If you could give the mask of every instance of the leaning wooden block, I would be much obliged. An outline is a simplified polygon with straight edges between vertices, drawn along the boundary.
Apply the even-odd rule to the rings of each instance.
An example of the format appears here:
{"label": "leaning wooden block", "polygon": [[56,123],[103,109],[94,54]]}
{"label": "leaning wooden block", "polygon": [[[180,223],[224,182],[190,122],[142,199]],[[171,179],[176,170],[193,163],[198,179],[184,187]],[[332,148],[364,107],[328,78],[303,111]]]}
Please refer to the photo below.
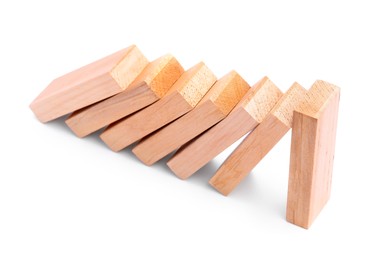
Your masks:
{"label": "leaning wooden block", "polygon": [[180,148],[168,162],[167,164],[170,168],[179,178],[184,179],[188,178],[215,157],[247,133],[256,127],[266,116],[281,97],[283,93],[266,77],[265,77],[246,93],[242,99],[225,119]]}
{"label": "leaning wooden block", "polygon": [[112,123],[137,111],[155,102],[164,96],[173,84],[174,84],[184,71],[182,67],[176,59],[171,55],[166,55],[150,63],[126,90],[107,99],[77,111],[72,114],[65,122],[78,137],[83,137],[96,131]]}
{"label": "leaning wooden block", "polygon": [[103,141],[114,151],[119,151],[178,118],[193,109],[216,81],[216,77],[203,62],[201,62],[182,74],[182,75],[163,98],[146,108],[136,113],[109,126],[100,136]]}
{"label": "leaning wooden block", "polygon": [[185,115],[144,139],[131,151],[143,162],[147,165],[151,165],[161,159],[206,130],[227,116],[228,114],[247,92],[250,87],[234,70],[216,82],[205,96],[194,109]]}
{"label": "leaning wooden block", "polygon": [[336,134],[340,89],[335,86],[323,81],[316,81],[311,88],[306,97],[306,99],[294,113],[291,150],[289,181],[286,218],[290,222],[304,228],[309,228],[328,200],[330,196]]}
{"label": "leaning wooden block", "polygon": [[283,95],[283,96],[276,105],[259,126],[252,131],[232,153],[221,166],[217,171],[215,175],[210,179],[209,183],[223,195],[228,195],[250,172],[287,132],[292,126],[293,111],[305,97],[306,90],[296,83]]}
{"label": "leaning wooden block", "polygon": [[56,79],[31,103],[30,107],[38,119],[42,122],[47,122],[92,104],[121,92],[129,86],[148,64],[148,61],[136,46],[133,45],[102,59],[81,68]]}

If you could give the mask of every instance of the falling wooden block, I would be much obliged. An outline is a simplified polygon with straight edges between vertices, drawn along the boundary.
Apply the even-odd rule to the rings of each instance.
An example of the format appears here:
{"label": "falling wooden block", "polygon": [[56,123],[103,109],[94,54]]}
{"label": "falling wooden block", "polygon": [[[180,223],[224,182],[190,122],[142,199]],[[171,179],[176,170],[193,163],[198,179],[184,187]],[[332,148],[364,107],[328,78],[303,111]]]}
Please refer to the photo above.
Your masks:
{"label": "falling wooden block", "polygon": [[144,109],[128,117],[110,125],[100,136],[103,141],[114,151],[119,151],[178,118],[193,109],[216,81],[216,77],[203,62],[201,62],[182,74],[182,75],[163,98]]}
{"label": "falling wooden block", "polygon": [[114,95],[122,91],[131,84],[147,65],[148,61],[135,45],[129,47],[97,61],[65,75],[56,79],[31,103],[30,107],[38,119],[42,122],[46,122],[50,121]]}
{"label": "falling wooden block", "polygon": [[209,183],[217,190],[224,195],[228,195],[250,172],[261,160],[277,143],[288,131],[292,126],[293,111],[305,97],[306,90],[296,83],[283,95],[283,96],[259,126],[254,129],[230,155],[217,171],[215,175],[210,179]]}
{"label": "falling wooden block", "polygon": [[282,92],[266,77],[265,77],[246,93],[242,99],[224,120],[214,126],[193,140],[181,147],[167,163],[170,168],[179,178],[184,179],[188,178],[215,157],[247,133],[256,127],[265,117],[275,105],[282,95]]}
{"label": "falling wooden block", "polygon": [[286,217],[289,222],[304,228],[309,228],[328,200],[330,196],[336,134],[340,89],[335,86],[323,81],[316,81],[307,94],[305,100],[294,113],[291,148],[290,169],[288,187],[287,212]]}
{"label": "falling wooden block", "polygon": [[176,59],[171,55],[166,55],[150,63],[126,90],[107,99],[77,111],[72,114],[65,122],[78,137],[83,137],[96,131],[112,123],[137,111],[155,102],[164,96],[173,84],[174,84],[184,71],[182,67]]}
{"label": "falling wooden block", "polygon": [[228,114],[247,92],[250,87],[234,70],[216,82],[210,90],[193,110],[161,129],[141,141],[132,151],[139,159],[147,165],[151,165],[161,159],[206,130],[227,116]]}

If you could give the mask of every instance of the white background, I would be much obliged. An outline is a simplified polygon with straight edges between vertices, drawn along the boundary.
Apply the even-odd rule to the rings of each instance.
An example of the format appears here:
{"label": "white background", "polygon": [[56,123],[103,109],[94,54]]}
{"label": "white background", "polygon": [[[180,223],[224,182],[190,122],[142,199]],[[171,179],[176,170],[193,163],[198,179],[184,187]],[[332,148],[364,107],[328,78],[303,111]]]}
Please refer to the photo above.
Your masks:
{"label": "white background", "polygon": [[[102,3],[73,1],[1,1],[0,8],[1,161],[0,166],[0,259],[270,259],[326,259],[330,258],[379,259],[379,201],[380,197],[379,142],[380,10],[377,1],[235,1],[108,1]],[[61,119],[44,125],[38,122],[27,106],[50,81],[63,74],[120,49],[135,43],[150,60],[170,52],[187,68],[202,60],[220,77],[232,69],[237,70],[251,85],[266,75],[284,91],[295,81],[307,88],[318,78],[341,86],[341,100],[331,200],[310,229],[305,230],[286,222],[285,215],[290,142],[290,132],[229,197],[223,197],[206,183],[231,149],[221,155],[187,181],[178,180],[162,161],[150,168],[141,164],[128,149],[114,154],[94,135],[84,139],[75,138]]]}

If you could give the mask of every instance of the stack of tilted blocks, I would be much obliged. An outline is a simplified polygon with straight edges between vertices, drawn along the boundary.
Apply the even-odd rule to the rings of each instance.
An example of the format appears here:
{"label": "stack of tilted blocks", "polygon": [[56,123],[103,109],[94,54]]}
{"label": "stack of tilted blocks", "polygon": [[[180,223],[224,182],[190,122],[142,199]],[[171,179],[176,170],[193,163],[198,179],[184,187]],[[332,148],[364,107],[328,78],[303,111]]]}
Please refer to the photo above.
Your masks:
{"label": "stack of tilted blocks", "polygon": [[308,91],[295,82],[284,94],[266,76],[252,87],[234,70],[218,80],[202,61],[186,71],[172,55],[165,55],[150,63],[135,45],[129,47],[54,80],[32,103],[30,107],[41,122],[47,122],[68,114],[66,123],[77,136],[84,137],[106,126],[100,137],[113,151],[117,152],[138,141],[132,151],[144,164],[151,165],[173,152],[176,151],[166,164],[181,179],[188,178],[233,143],[248,133],[246,137],[219,168],[209,183],[222,194],[228,195],[292,127],[292,137],[287,208],[287,221],[308,228],[328,200],[330,194],[340,88],[323,81],[316,81]]}

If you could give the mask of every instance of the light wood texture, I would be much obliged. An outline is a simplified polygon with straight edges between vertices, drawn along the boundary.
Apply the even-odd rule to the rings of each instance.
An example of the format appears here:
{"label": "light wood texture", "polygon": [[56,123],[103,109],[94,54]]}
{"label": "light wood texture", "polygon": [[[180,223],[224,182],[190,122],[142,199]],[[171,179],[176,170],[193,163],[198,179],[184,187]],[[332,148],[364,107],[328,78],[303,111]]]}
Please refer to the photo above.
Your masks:
{"label": "light wood texture", "polygon": [[182,67],[176,59],[172,55],[168,54],[150,63],[126,90],[109,98],[75,112],[65,122],[78,137],[83,137],[96,131],[112,123],[137,111],[155,102],[164,96],[170,88],[178,79],[184,71]]}
{"label": "light wood texture", "polygon": [[293,111],[305,97],[306,90],[296,83],[283,95],[283,96],[259,126],[254,129],[230,155],[217,171],[215,175],[210,179],[209,183],[217,190],[224,195],[228,195],[250,172],[261,160],[277,143],[288,131],[291,128],[292,124]]}
{"label": "light wood texture", "polygon": [[232,71],[216,82],[210,90],[194,109],[185,115],[149,136],[143,139],[132,151],[141,161],[147,165],[151,165],[161,159],[192,139],[208,129],[215,124],[227,116],[228,114],[247,92],[250,87],[238,73]]}
{"label": "light wood texture", "polygon": [[226,118],[193,140],[181,147],[167,163],[169,167],[179,178],[184,179],[188,178],[220,153],[258,125],[270,111],[281,97],[282,93],[266,76],[252,87]]}
{"label": "light wood texture", "polygon": [[173,86],[163,98],[144,109],[128,117],[110,125],[100,136],[103,141],[114,151],[119,151],[178,118],[193,109],[216,81],[216,77],[205,64],[201,62],[182,74]]}
{"label": "light wood texture", "polygon": [[135,45],[129,47],[104,58],[58,78],[51,82],[45,90],[31,103],[30,107],[38,119],[42,122],[47,122],[92,104],[121,92],[129,85],[130,85],[146,66],[149,62]]}
{"label": "light wood texture", "polygon": [[288,195],[286,216],[288,221],[304,228],[309,228],[328,200],[330,196],[335,144],[338,110],[340,94],[339,88],[326,82],[320,81],[316,81],[311,88],[306,97],[306,99],[294,113],[292,136]]}

